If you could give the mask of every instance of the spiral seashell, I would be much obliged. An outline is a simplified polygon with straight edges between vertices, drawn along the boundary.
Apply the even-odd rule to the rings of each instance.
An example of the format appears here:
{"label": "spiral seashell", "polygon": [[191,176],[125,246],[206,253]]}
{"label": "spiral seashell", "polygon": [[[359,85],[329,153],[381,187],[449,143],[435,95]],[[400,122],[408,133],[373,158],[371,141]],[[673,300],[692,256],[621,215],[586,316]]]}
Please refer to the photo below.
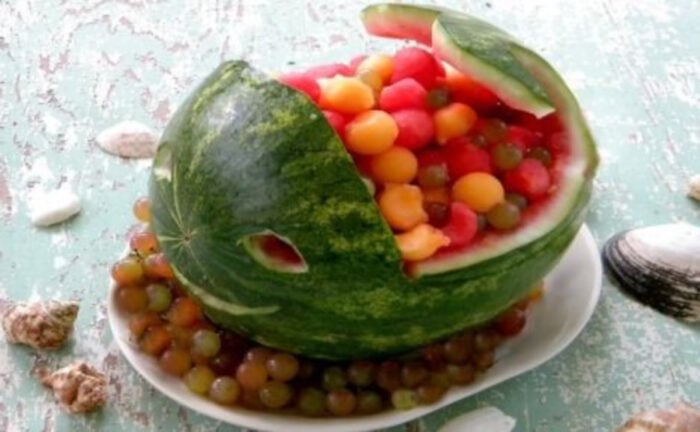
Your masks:
{"label": "spiral seashell", "polygon": [[92,411],[104,405],[107,399],[107,383],[105,375],[83,361],[79,361],[54,372],[41,369],[37,372],[39,380],[46,386],[52,388],[55,397],[63,409],[70,413],[82,413]]}
{"label": "spiral seashell", "polygon": [[8,342],[13,343],[24,344],[39,349],[57,349],[61,347],[71,334],[79,309],[78,302],[49,300],[49,301],[11,303],[5,306],[2,315],[2,326]]}

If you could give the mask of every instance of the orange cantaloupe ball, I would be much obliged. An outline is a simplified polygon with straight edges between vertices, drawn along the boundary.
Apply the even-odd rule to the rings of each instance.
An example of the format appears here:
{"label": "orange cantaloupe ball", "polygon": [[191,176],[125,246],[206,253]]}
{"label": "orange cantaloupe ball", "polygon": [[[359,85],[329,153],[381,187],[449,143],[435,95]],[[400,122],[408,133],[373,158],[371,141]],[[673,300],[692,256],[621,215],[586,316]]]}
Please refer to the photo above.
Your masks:
{"label": "orange cantaloupe ball", "polygon": [[450,245],[450,239],[438,229],[429,224],[424,223],[416,226],[409,231],[396,235],[395,238],[400,252],[403,259],[407,261],[419,261],[424,260],[435,254],[439,248]]}
{"label": "orange cantaloupe ball", "polygon": [[415,154],[411,151],[403,147],[394,146],[385,151],[372,157],[371,163],[371,168],[373,179],[381,183],[409,183],[415,178],[418,168],[418,162]]}
{"label": "orange cantaloupe ball", "polygon": [[454,184],[452,190],[452,197],[454,201],[458,201],[463,203],[476,212],[484,213],[489,211],[492,207],[504,200],[505,196],[505,192],[503,186],[499,180],[491,174],[480,172],[475,172],[460,177]]}
{"label": "orange cantaloupe ball", "polygon": [[355,77],[347,77],[339,75],[333,78],[325,79],[320,81],[321,92],[320,93],[319,104],[322,109],[334,111],[345,114],[357,114],[371,109],[375,103],[374,93],[371,87],[364,83],[359,79]]}
{"label": "orange cantaloupe ball", "polygon": [[472,108],[465,104],[454,102],[438,110],[433,114],[433,118],[435,130],[436,141],[440,144],[444,144],[451,139],[466,135],[474,125],[478,117],[476,113]]}
{"label": "orange cantaloupe ball", "polygon": [[370,110],[360,114],[347,124],[345,130],[345,144],[349,151],[363,155],[373,155],[381,153],[389,149],[394,144],[399,132],[397,124],[391,115],[381,110]]}
{"label": "orange cantaloupe ball", "polygon": [[389,225],[393,228],[399,230],[408,230],[420,224],[428,221],[428,216],[423,207],[423,199],[421,191],[419,187],[407,184],[388,184],[380,195],[379,200],[380,211]]}

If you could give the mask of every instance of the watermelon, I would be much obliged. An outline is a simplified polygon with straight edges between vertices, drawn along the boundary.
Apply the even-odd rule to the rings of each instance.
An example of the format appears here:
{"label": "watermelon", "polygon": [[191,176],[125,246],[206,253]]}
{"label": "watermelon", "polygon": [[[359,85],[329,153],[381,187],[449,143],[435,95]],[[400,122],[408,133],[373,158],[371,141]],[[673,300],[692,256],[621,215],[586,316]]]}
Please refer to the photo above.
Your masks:
{"label": "watermelon", "polygon": [[[375,5],[364,10],[363,21],[370,33],[405,38],[431,45],[436,56],[478,80],[513,107],[539,117],[555,112],[568,139],[568,153],[558,172],[557,192],[542,209],[516,231],[492,234],[467,248],[449,248],[426,260],[405,267],[391,231],[342,142],[325,116],[306,95],[261,73],[243,61],[229,61],[219,66],[181,105],[165,129],[153,166],[149,193],[153,218],[152,227],[179,281],[215,323],[239,332],[265,345],[317,358],[340,359],[379,357],[415,348],[491,319],[523,297],[557,263],[583,222],[597,162],[594,144],[576,100],[554,69],[545,61],[504,32],[473,17],[441,9],[404,5]],[[263,247],[265,235],[275,237],[286,253],[274,255]],[[279,259],[290,251],[296,260]]]}

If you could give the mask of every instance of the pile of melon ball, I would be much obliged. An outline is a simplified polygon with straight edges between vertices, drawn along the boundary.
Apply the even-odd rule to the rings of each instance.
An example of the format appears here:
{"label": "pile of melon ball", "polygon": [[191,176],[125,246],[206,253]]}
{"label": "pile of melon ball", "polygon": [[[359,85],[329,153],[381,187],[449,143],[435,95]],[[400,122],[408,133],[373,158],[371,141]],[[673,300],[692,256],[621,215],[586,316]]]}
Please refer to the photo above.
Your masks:
{"label": "pile of melon ball", "polygon": [[335,64],[314,67],[306,71],[282,74],[280,81],[306,94],[322,111],[343,142],[376,199],[381,213],[394,232],[396,241],[405,262],[423,261],[440,251],[461,248],[474,242],[485,232],[504,232],[520,226],[525,211],[551,194],[555,177],[553,168],[566,148],[557,118],[553,116],[540,120],[531,115],[508,108],[490,91],[469,77],[437,59],[428,51],[415,47],[399,49],[394,55],[357,56],[349,65]]}

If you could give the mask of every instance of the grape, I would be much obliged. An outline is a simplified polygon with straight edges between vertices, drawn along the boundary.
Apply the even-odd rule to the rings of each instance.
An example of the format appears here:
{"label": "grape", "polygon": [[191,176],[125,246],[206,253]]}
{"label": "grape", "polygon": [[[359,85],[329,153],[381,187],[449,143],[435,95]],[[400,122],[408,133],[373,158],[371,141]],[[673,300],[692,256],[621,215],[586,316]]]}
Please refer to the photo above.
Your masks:
{"label": "grape", "polygon": [[275,353],[271,349],[261,346],[256,347],[252,348],[246,353],[245,357],[245,361],[250,362],[254,362],[264,364],[268,361],[267,360]]}
{"label": "grape", "polygon": [[311,361],[302,359],[300,362],[299,370],[297,376],[299,379],[306,380],[311,378],[314,374],[316,370],[315,365]]}
{"label": "grape", "polygon": [[205,365],[196,365],[186,373],[183,379],[186,385],[192,392],[203,395],[207,393],[216,376],[212,369]]}
{"label": "grape", "polygon": [[401,386],[401,367],[398,362],[389,360],[380,364],[377,373],[376,382],[379,387],[387,391],[391,392],[397,389]]}
{"label": "grape", "polygon": [[152,355],[158,355],[165,350],[172,341],[172,336],[163,325],[156,325],[148,328],[145,332],[139,343],[142,350],[146,353]]}
{"label": "grape", "polygon": [[219,335],[214,331],[206,329],[200,329],[195,332],[192,337],[192,347],[191,349],[193,354],[199,356],[206,358],[210,358],[216,355],[220,351],[221,345],[221,341]]}
{"label": "grape", "polygon": [[209,361],[209,365],[217,374],[222,375],[234,375],[239,364],[240,359],[228,352],[222,352]]}
{"label": "grape", "polygon": [[199,305],[192,299],[188,297],[180,297],[174,301],[167,313],[167,317],[170,322],[177,326],[184,327],[189,327],[196,323],[201,317],[201,311]]}
{"label": "grape", "polygon": [[241,404],[247,408],[252,410],[256,410],[260,411],[265,410],[265,406],[260,399],[258,390],[251,390],[243,388],[242,389]]}
{"label": "grape", "polygon": [[259,389],[259,398],[264,405],[270,408],[280,408],[286,405],[291,399],[293,392],[291,387],[285,383],[277,381],[268,381]]}
{"label": "grape", "polygon": [[373,391],[361,391],[357,396],[357,412],[361,414],[373,414],[381,411],[384,404],[381,397],[377,392]]}
{"label": "grape", "polygon": [[502,120],[494,118],[484,120],[481,126],[480,130],[481,134],[485,137],[488,142],[493,143],[497,143],[501,141],[506,138],[508,131],[508,125]]}
{"label": "grape", "polygon": [[149,311],[144,311],[129,317],[129,328],[132,335],[136,338],[140,338],[148,328],[152,326],[161,324],[162,322],[161,318],[157,313]]}
{"label": "grape", "polygon": [[525,209],[527,207],[528,203],[527,198],[520,194],[512,192],[508,192],[505,196],[506,201],[507,201],[515,205],[521,210]]}
{"label": "grape", "polygon": [[168,373],[176,376],[180,376],[186,373],[191,368],[191,357],[188,351],[177,347],[172,347],[163,352],[159,360],[159,364],[162,369]]}
{"label": "grape", "polygon": [[157,239],[154,233],[147,231],[141,231],[139,232],[133,233],[129,241],[131,249],[138,253],[141,257],[157,252],[159,248],[158,245]]}
{"label": "grape", "polygon": [[179,327],[170,323],[165,326],[171,334],[173,340],[172,344],[185,349],[189,349],[192,344],[192,337],[194,333],[194,329]]}
{"label": "grape", "polygon": [[236,379],[244,389],[251,390],[258,390],[264,385],[268,378],[268,374],[264,363],[245,361],[239,365],[236,371]]}
{"label": "grape", "polygon": [[426,101],[428,106],[433,109],[438,109],[444,107],[450,103],[449,91],[445,88],[439,87],[433,89],[429,91],[426,97]]}
{"label": "grape", "polygon": [[447,204],[434,202],[425,202],[423,206],[426,213],[428,214],[429,222],[432,226],[439,228],[444,226],[448,223],[450,216],[449,206]]}
{"label": "grape", "polygon": [[325,390],[329,391],[341,388],[347,386],[347,378],[345,372],[340,367],[336,366],[327,367],[323,372],[322,379],[322,385]]}
{"label": "grape", "polygon": [[174,279],[174,273],[171,267],[163,253],[154,253],[145,257],[143,261],[143,265],[146,276],[156,279]]}
{"label": "grape", "polygon": [[495,166],[499,169],[504,171],[513,169],[519,165],[523,158],[523,152],[517,145],[509,143],[503,143],[495,145],[491,152],[491,156]]}
{"label": "grape", "polygon": [[392,392],[391,397],[392,404],[396,409],[403,410],[407,410],[416,407],[418,403],[416,392],[412,390],[406,389],[398,389]]}
{"label": "grape", "polygon": [[164,312],[170,307],[172,300],[172,294],[170,290],[165,284],[153,283],[146,286],[146,292],[148,299],[148,309],[155,312]]}
{"label": "grape", "polygon": [[266,365],[268,373],[271,378],[282,382],[291,380],[296,376],[299,370],[299,361],[293,355],[285,353],[277,353],[268,358]]}
{"label": "grape", "polygon": [[516,307],[507,311],[497,318],[496,324],[496,328],[499,333],[504,336],[509,337],[515,336],[521,332],[525,326],[526,322],[526,316],[524,311]]}
{"label": "grape", "polygon": [[494,205],[486,214],[486,218],[489,224],[494,228],[498,230],[507,230],[516,227],[520,221],[520,211],[518,206],[507,201]]}
{"label": "grape", "polygon": [[349,382],[358,387],[367,387],[373,383],[376,373],[376,367],[373,362],[360,360],[352,362],[348,367],[347,371],[347,375]]}
{"label": "grape", "polygon": [[111,269],[111,276],[120,286],[124,286],[137,283],[142,280],[144,273],[140,260],[134,257],[125,257],[115,263]]}
{"label": "grape", "polygon": [[250,345],[250,341],[241,335],[233,332],[227,331],[220,331],[220,337],[222,346],[226,351],[230,353],[234,353],[242,358]]}
{"label": "grape", "polygon": [[116,297],[115,301],[118,308],[123,312],[134,313],[140,312],[146,309],[148,304],[148,298],[143,288],[137,287],[120,287],[116,292]]}
{"label": "grape", "polygon": [[539,160],[544,166],[549,167],[552,165],[552,156],[549,150],[543,147],[534,147],[527,152],[527,157]]}
{"label": "grape", "polygon": [[313,416],[319,416],[324,413],[326,401],[326,396],[324,392],[314,387],[307,387],[300,390],[297,402],[297,406],[304,415]]}
{"label": "grape", "polygon": [[429,380],[429,384],[435,385],[440,387],[447,388],[451,385],[452,382],[449,374],[447,371],[447,367],[446,367],[434,372],[430,376]]}
{"label": "grape", "polygon": [[449,181],[449,176],[447,168],[445,164],[441,164],[437,165],[430,165],[418,168],[417,181],[420,186],[425,187],[437,187],[446,185]]}
{"label": "grape", "polygon": [[423,364],[416,363],[408,363],[404,364],[401,370],[401,379],[403,386],[409,388],[413,388],[419,385],[428,378],[428,371]]}
{"label": "grape", "polygon": [[480,352],[485,351],[494,350],[498,345],[502,341],[500,337],[495,331],[491,330],[481,330],[476,333],[474,339],[474,346],[476,350]]}
{"label": "grape", "polygon": [[454,336],[444,343],[443,347],[445,359],[452,364],[461,364],[468,361],[473,350],[473,338],[468,334],[463,334],[461,335]]}
{"label": "grape", "polygon": [[150,205],[149,201],[147,197],[139,197],[135,202],[133,206],[133,213],[136,218],[140,221],[146,223],[150,222],[152,217],[150,209]]}
{"label": "grape", "polygon": [[485,230],[488,225],[488,222],[485,215],[478,212],[477,217],[477,231],[480,232],[484,230]]}
{"label": "grape", "polygon": [[421,357],[430,370],[436,370],[440,368],[444,363],[444,350],[442,344],[436,343],[424,347],[421,351]]}
{"label": "grape", "polygon": [[418,402],[422,404],[431,404],[436,402],[442,398],[447,391],[446,387],[430,383],[419,385],[419,387],[416,390],[416,394]]}
{"label": "grape", "polygon": [[355,409],[357,401],[354,393],[346,389],[341,388],[330,391],[327,395],[326,400],[326,407],[333,415],[340,416],[345,416],[351,414]]}
{"label": "grape", "polygon": [[233,378],[226,376],[222,376],[215,379],[210,386],[208,393],[210,398],[217,403],[224,405],[231,405],[236,403],[240,396],[241,390],[239,383]]}
{"label": "grape", "polygon": [[487,351],[482,351],[475,354],[474,358],[474,362],[477,368],[482,371],[487,369],[492,366],[495,362],[495,354],[493,350]]}
{"label": "grape", "polygon": [[468,142],[477,147],[482,148],[486,147],[488,145],[488,141],[487,140],[484,136],[479,134],[480,135],[475,135],[470,137]]}
{"label": "grape", "polygon": [[468,384],[474,381],[475,377],[475,367],[470,363],[462,365],[454,365],[452,364],[448,365],[446,370],[448,375],[451,382],[455,384]]}

